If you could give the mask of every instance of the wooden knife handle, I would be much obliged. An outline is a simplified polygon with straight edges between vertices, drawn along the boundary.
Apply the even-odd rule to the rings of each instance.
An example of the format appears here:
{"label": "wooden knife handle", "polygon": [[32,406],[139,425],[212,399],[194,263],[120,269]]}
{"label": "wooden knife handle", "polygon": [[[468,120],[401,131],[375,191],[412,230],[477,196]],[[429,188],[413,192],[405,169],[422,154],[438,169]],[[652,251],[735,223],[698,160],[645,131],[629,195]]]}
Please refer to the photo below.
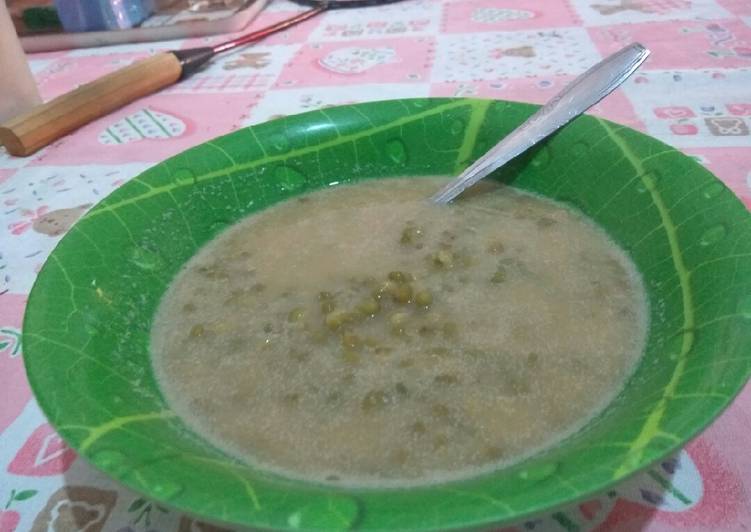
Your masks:
{"label": "wooden knife handle", "polygon": [[83,85],[72,91],[62,95],[0,125],[0,141],[12,155],[27,156],[76,129],[125,105],[174,83],[180,78],[182,71],[181,63],[172,52],[164,52],[139,61],[110,74]]}

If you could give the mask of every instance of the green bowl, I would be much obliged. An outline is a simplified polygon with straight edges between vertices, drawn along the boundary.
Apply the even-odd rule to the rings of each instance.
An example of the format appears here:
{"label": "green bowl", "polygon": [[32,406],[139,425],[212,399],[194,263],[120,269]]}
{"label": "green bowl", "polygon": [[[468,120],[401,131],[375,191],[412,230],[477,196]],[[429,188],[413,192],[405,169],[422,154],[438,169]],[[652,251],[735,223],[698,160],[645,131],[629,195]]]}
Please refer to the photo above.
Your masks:
{"label": "green bowl", "polygon": [[464,481],[411,489],[338,489],[277,477],[234,460],[186,427],[165,402],[150,367],[149,330],[159,299],[181,266],[207,241],[242,217],[287,198],[338,183],[378,177],[455,174],[529,116],[537,107],[520,103],[463,99],[418,99],[381,102],[335,108],[293,116],[241,130],[196,147],[155,166],[110,195],[81,219],[58,245],[40,273],[29,299],[23,334],[26,367],[31,385],[45,414],[69,445],[107,474],[148,497],[211,520],[274,529],[441,529],[479,527],[511,521],[598,493],[684,445],[724,409],[748,379],[751,366],[751,216],[730,191],[699,164],[662,143],[624,127],[592,117],[579,118],[541,146],[496,173],[499,180],[569,203],[595,220],[629,253],[642,273],[649,293],[651,323],[645,357],[621,394],[594,422],[552,449],[512,467]]}

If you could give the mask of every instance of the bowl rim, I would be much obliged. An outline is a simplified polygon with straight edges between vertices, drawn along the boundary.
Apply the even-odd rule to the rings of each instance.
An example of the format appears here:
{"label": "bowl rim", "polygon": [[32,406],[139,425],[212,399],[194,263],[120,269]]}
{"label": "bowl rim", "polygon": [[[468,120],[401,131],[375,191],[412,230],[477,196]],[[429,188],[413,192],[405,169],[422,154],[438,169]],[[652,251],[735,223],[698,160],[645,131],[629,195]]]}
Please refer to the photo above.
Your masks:
{"label": "bowl rim", "polygon": [[[539,504],[524,511],[512,511],[513,515],[499,519],[485,518],[470,522],[465,519],[460,525],[440,526],[445,530],[454,530],[515,522],[543,512],[548,512],[592,497],[648,468],[683,447],[693,438],[708,427],[733,401],[742,390],[749,377],[749,369],[723,401],[702,407],[702,421],[691,428],[649,460],[624,465],[624,471],[619,477],[597,483],[588,484],[586,489],[579,491],[576,496],[565,495],[551,498],[544,504]],[[45,416],[64,441],[91,465],[111,478],[133,490],[161,503],[203,520],[237,526],[255,526],[252,522],[239,523],[225,520],[217,516],[197,512],[180,497],[163,496],[130,477],[119,475],[97,463],[86,449],[82,450],[64,432],[60,432],[61,424],[53,421],[51,399],[47,397],[35,371],[30,367],[32,358],[37,355],[26,355],[32,351],[24,351],[24,363],[29,383],[35,398]],[[473,98],[404,98],[339,106],[336,109],[361,109],[369,106],[376,107],[397,102],[458,102],[470,104],[477,102],[489,102],[525,108],[531,112],[540,106],[533,104],[500,100],[484,100]],[[24,314],[22,339],[25,346],[32,345],[31,338],[35,333],[27,329],[29,318],[36,310],[34,303],[40,290],[38,280],[42,278],[50,259],[72,231],[68,231],[51,252],[39,273],[29,294]],[[230,137],[246,129],[254,130],[268,126],[283,124],[286,117],[254,125],[201,143],[165,160],[168,161],[220,139]],[[613,128],[633,130],[596,117],[585,115],[577,120],[596,120]],[[654,144],[675,152],[679,151],[645,134],[634,132]],[[293,116],[298,120],[305,120],[318,116],[319,111],[310,111]],[[97,210],[112,194],[108,194],[75,224],[87,219],[90,213]],[[343,489],[342,492],[360,494],[378,491],[367,489]],[[410,530],[435,530],[433,526],[420,527],[410,527]],[[138,175],[123,184],[121,189],[133,184]],[[384,491],[411,491],[413,488],[395,488]],[[274,529],[295,530],[294,526],[278,528]],[[687,155],[681,153],[682,158],[689,159]],[[546,450],[534,456],[544,455]],[[723,183],[715,177],[718,183]]]}

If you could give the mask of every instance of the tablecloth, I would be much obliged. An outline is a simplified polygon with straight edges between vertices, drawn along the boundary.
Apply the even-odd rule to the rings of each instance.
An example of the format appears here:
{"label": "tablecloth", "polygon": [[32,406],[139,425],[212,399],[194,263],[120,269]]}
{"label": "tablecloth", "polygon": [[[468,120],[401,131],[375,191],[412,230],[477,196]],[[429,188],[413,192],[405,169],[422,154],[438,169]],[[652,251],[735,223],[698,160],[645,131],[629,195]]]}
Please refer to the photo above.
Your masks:
{"label": "tablecloth", "polygon": [[[40,267],[57,242],[83,213],[107,194],[158,161],[215,136],[279,116],[345,103],[406,97],[463,96],[542,102],[601,57],[636,39],[654,52],[639,72],[591,112],[648,133],[675,146],[711,169],[751,208],[751,0],[410,0],[386,6],[329,12],[256,45],[216,59],[207,69],[167,90],[134,103],[87,126],[29,158],[13,158],[0,149],[0,532],[36,530],[147,532],[221,531],[133,493],[94,470],[62,441],[46,421],[32,397],[22,365],[21,325],[26,299]],[[652,530],[741,531],[751,526],[751,390],[749,386],[707,431],[677,454],[599,497],[502,529],[507,531]],[[43,97],[48,99],[154,52],[217,42],[226,35],[192,40],[116,46],[31,55],[30,63]],[[274,0],[253,26],[262,27],[302,9],[286,0]]]}

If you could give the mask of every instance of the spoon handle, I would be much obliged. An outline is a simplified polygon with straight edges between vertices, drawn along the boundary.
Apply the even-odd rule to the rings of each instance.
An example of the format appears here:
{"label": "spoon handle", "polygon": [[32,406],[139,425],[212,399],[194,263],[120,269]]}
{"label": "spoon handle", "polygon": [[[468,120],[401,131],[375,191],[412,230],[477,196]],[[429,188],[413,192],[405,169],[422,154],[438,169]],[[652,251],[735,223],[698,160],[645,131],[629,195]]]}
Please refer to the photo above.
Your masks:
{"label": "spoon handle", "polygon": [[542,140],[594,105],[615,89],[633,73],[649,55],[650,51],[638,43],[633,43],[606,58],[576,78],[528,119],[472,164],[430,199],[434,202],[441,204],[448,203],[470,186]]}

